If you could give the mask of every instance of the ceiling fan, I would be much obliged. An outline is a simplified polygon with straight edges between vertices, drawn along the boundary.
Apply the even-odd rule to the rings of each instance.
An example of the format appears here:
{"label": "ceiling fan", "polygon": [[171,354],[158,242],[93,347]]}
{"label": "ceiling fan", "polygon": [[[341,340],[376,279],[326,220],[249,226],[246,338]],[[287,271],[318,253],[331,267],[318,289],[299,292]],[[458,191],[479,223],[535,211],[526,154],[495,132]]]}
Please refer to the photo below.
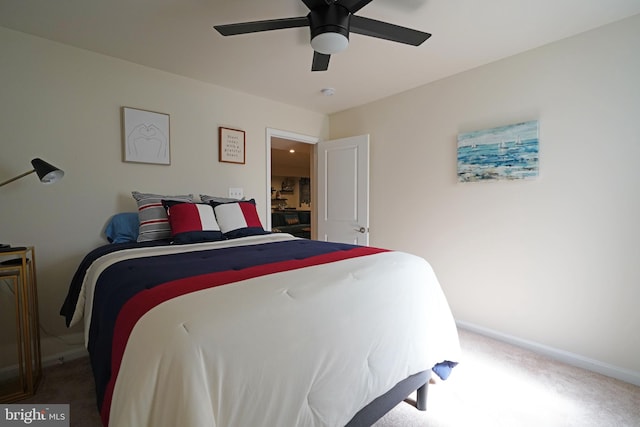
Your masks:
{"label": "ceiling fan", "polygon": [[213,26],[219,33],[225,36],[309,26],[311,35],[311,45],[314,50],[312,65],[312,71],[327,71],[331,54],[337,53],[347,48],[350,32],[416,46],[420,45],[431,36],[431,34],[360,16],[354,14],[373,0],[301,0],[310,11],[306,16],[239,23]]}

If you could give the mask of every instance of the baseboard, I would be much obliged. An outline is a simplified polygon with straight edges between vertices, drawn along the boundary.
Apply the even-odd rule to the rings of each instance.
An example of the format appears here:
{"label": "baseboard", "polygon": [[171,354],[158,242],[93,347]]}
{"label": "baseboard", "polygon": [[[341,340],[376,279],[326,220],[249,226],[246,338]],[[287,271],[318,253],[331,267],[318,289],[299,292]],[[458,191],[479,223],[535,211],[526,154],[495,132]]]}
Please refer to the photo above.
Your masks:
{"label": "baseboard", "polygon": [[41,338],[42,358],[42,366],[46,367],[83,357],[89,356],[84,346],[84,334],[81,332],[61,336],[57,336],[42,334]]}
{"label": "baseboard", "polygon": [[58,364],[64,363],[68,361],[88,356],[88,351],[83,347],[81,348],[75,349],[57,353],[52,355],[47,356],[42,358],[42,364],[43,368],[49,367]]}
{"label": "baseboard", "polygon": [[498,340],[551,358],[567,364],[591,371],[635,385],[640,387],[640,372],[633,371],[622,368],[576,354],[531,341],[526,340],[490,329],[479,326],[468,322],[457,320],[456,323],[459,328]]}
{"label": "baseboard", "polygon": [[[60,337],[50,336],[42,337],[40,341],[41,345],[41,357],[42,367],[44,368],[83,357],[87,357],[88,353],[83,344],[80,344],[84,338],[84,333],[77,333]],[[17,357],[18,356],[16,344],[12,344],[10,351],[16,353],[14,363],[9,365],[0,367],[0,382],[2,382],[19,376],[19,368]],[[7,348],[2,348],[2,351],[9,351]]]}

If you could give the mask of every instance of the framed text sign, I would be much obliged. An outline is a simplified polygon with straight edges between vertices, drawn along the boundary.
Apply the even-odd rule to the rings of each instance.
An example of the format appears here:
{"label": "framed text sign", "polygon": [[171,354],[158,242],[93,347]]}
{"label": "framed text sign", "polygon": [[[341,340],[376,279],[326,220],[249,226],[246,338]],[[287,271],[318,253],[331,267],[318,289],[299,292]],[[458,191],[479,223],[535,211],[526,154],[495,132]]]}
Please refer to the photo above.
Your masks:
{"label": "framed text sign", "polygon": [[219,127],[219,161],[230,163],[245,164],[245,131],[233,129],[223,127]]}

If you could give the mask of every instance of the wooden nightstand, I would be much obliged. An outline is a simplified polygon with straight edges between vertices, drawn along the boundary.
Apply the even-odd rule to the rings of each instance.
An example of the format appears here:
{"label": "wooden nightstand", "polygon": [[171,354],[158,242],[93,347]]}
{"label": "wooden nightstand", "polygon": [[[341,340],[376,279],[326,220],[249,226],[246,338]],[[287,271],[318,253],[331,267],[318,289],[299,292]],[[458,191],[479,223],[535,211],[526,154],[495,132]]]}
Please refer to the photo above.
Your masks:
{"label": "wooden nightstand", "polygon": [[[0,344],[3,349],[3,356],[0,360],[0,403],[7,403],[16,401],[34,395],[42,375],[37,292],[35,257],[34,247],[28,247],[0,248],[0,285],[2,289],[0,293],[0,301],[3,308],[14,306],[14,314],[9,310],[2,310],[2,334],[3,340]],[[10,332],[11,328],[15,328],[15,343]],[[15,346],[15,358],[11,357],[11,349]]]}

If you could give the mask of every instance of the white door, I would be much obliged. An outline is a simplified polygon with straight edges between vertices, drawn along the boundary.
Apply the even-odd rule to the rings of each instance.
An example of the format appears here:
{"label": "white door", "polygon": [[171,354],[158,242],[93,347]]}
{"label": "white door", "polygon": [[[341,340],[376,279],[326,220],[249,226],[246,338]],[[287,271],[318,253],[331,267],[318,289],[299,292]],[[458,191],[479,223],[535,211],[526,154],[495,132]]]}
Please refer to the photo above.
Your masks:
{"label": "white door", "polygon": [[318,171],[318,232],[317,236],[318,240],[364,245],[369,245],[369,135],[363,135],[343,139],[319,142],[317,146]]}

